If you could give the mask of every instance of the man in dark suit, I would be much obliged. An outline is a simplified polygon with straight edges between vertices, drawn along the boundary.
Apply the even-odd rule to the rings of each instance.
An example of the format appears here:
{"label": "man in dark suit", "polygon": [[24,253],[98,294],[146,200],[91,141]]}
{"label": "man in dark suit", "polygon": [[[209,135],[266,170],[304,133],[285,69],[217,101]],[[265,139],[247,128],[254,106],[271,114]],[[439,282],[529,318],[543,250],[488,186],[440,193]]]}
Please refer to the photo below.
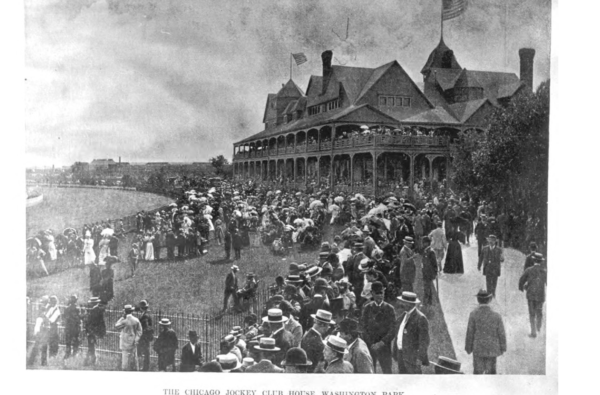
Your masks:
{"label": "man in dark suit", "polygon": [[415,254],[413,250],[414,241],[412,237],[406,236],[404,239],[404,245],[401,250],[399,254],[401,263],[400,269],[400,273],[401,290],[408,292],[413,292],[413,287],[416,276],[416,265],[414,260]]}
{"label": "man in dark suit", "polygon": [[493,297],[496,297],[496,290],[498,278],[501,274],[501,264],[504,260],[502,249],[497,246],[497,237],[491,233],[488,238],[488,244],[482,249],[482,253],[479,258],[478,265],[478,270],[481,270],[483,265],[483,274],[486,278],[486,287],[488,292],[492,294]]}
{"label": "man in dark suit", "polygon": [[285,356],[289,348],[291,348],[294,341],[292,334],[284,328],[284,324],[288,321],[288,318],[284,316],[282,310],[277,308],[268,309],[268,315],[263,318],[263,322],[268,322],[270,333],[269,337],[275,339],[275,344],[279,351],[275,353],[270,359],[276,366],[281,367],[281,363],[285,358]]}
{"label": "man in dark suit", "polygon": [[138,309],[141,313],[138,318],[142,327],[142,334],[137,345],[137,350],[138,358],[142,359],[142,371],[149,371],[150,359],[150,344],[154,339],[154,331],[151,317],[148,311],[149,305],[146,300],[141,300],[138,306]]}
{"label": "man in dark suit", "polygon": [[523,271],[534,265],[534,257],[537,252],[537,245],[534,241],[529,244],[530,253],[526,256],[526,258]]}
{"label": "man in dark suit", "polygon": [[92,296],[99,297],[102,290],[102,271],[98,264],[94,261],[90,266],[90,273],[89,271],[90,279],[90,289]]}
{"label": "man in dark suit", "polygon": [[481,290],[476,294],[479,305],[475,310],[470,313],[465,344],[465,349],[468,355],[473,353],[474,369],[474,374],[496,374],[496,367],[497,357],[506,352],[506,336],[502,318],[499,313],[493,311],[489,305],[492,298],[492,294],[485,290]]}
{"label": "man in dark suit", "polygon": [[231,232],[227,228],[224,233],[224,247],[227,261],[231,260],[230,259],[230,257],[232,242],[232,237]]}
{"label": "man in dark suit", "polygon": [[374,282],[371,287],[372,301],[364,305],[361,320],[361,326],[363,330],[364,340],[369,349],[369,352],[373,360],[373,370],[375,371],[378,361],[384,374],[392,374],[392,358],[388,341],[387,345],[382,340],[387,336],[393,328],[395,320],[395,311],[392,305],[384,301],[384,286],[379,282]]}
{"label": "man in dark suit", "polygon": [[316,313],[312,315],[314,322],[313,326],[305,333],[301,343],[301,347],[306,353],[309,360],[311,361],[312,365],[307,368],[307,373],[313,373],[318,363],[324,359],[323,353],[324,349],[324,345],[323,341],[330,329],[331,325],[336,323],[330,319],[333,317],[331,312],[325,310],[319,309]]}
{"label": "man in dark suit", "polygon": [[422,262],[422,273],[424,292],[424,306],[432,305],[433,296],[433,281],[436,279],[438,271],[437,259],[435,253],[431,247],[431,241],[429,237],[426,236],[422,238],[422,244],[424,248]]}
{"label": "man in dark suit", "polygon": [[534,265],[526,269],[520,278],[519,283],[519,291],[525,291],[528,303],[531,330],[530,337],[534,338],[537,336],[537,332],[541,330],[543,315],[543,305],[545,301],[545,291],[547,279],[546,270],[542,267],[543,257],[542,253],[535,253],[533,257]]}
{"label": "man in dark suit", "polygon": [[153,346],[154,350],[158,355],[158,370],[166,372],[168,367],[172,365],[172,371],[175,371],[175,353],[178,347],[178,340],[175,331],[170,327],[171,323],[169,319],[164,318],[159,321],[160,329],[160,333]]}
{"label": "man in dark suit", "polygon": [[177,243],[177,237],[176,235],[171,228],[168,228],[166,235],[167,259],[174,259],[175,257],[175,252],[174,254],[175,247]]}
{"label": "man in dark suit", "polygon": [[188,335],[189,341],[182,349],[181,356],[180,372],[194,372],[197,365],[198,367],[202,366],[203,361],[201,349],[200,344],[198,344],[198,336],[196,331],[189,331]]}
{"label": "man in dark suit", "polygon": [[346,318],[339,323],[339,336],[348,343],[348,353],[344,355],[344,359],[352,364],[354,373],[374,373],[373,360],[371,356],[367,345],[359,336],[359,325],[358,321],[352,319]]}
{"label": "man in dark suit", "polygon": [[420,302],[415,293],[409,292],[404,292],[397,299],[401,302],[400,305],[403,311],[396,322],[395,326],[385,337],[382,341],[388,348],[391,344],[393,358],[397,361],[399,374],[422,374],[419,360],[423,366],[429,366],[428,349],[430,341],[428,319],[416,308]]}
{"label": "man in dark suit", "polygon": [[483,248],[486,244],[486,240],[490,232],[488,228],[486,216],[482,214],[479,218],[474,230],[476,236],[478,247],[478,258],[481,258]]}
{"label": "man in dark suit", "polygon": [[237,297],[238,284],[237,273],[239,270],[238,266],[233,265],[230,272],[227,274],[225,284],[224,298],[223,307],[223,311],[226,311],[228,306],[228,302],[230,295],[233,299],[234,303],[234,308],[237,309],[238,307],[238,295]]}

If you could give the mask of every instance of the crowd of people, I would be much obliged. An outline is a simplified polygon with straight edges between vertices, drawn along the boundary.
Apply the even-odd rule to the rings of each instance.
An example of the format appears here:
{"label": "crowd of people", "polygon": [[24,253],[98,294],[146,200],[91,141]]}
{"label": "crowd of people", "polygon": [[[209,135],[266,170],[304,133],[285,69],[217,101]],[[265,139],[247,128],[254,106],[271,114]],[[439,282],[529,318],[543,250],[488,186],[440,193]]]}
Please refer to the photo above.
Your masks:
{"label": "crowd of people", "polygon": [[[155,337],[147,301],[143,300],[137,306],[127,305],[115,329],[121,330],[122,369],[149,370],[150,343],[158,355],[158,370],[246,372],[279,372],[374,373],[378,366],[383,373],[392,373],[394,363],[399,373],[416,374],[429,364],[430,332],[426,311],[436,302],[434,282],[440,273],[455,274],[464,270],[460,243],[469,244],[473,236],[479,244],[479,266],[486,277],[487,288],[477,295],[480,307],[470,315],[466,351],[474,355],[475,373],[495,373],[495,359],[507,350],[501,317],[488,304],[496,295],[496,285],[503,259],[502,248],[512,241],[507,214],[494,215],[496,208],[483,202],[477,207],[471,202],[454,195],[418,196],[411,201],[391,194],[376,198],[359,194],[271,190],[249,183],[185,191],[169,210],[138,214],[134,239],[127,257],[133,276],[139,262],[200,256],[216,246],[222,246],[226,260],[240,260],[242,248],[251,245],[266,245],[275,254],[287,254],[293,248],[315,252],[315,260],[302,263],[291,262],[287,273],[281,273],[270,288],[271,296],[263,312],[252,312],[245,318],[245,327],[235,327],[221,339],[220,353],[214,361],[205,362],[201,354],[197,332],[189,331],[189,342],[181,351],[179,368],[176,367],[177,335],[166,318],[158,322],[159,332]],[[84,316],[69,305],[62,314],[63,322],[84,322],[88,340],[88,365],[95,362],[94,345],[106,330],[101,313],[112,297],[112,281],[104,281],[110,277],[111,264],[119,260],[110,248],[110,237],[100,240],[98,254],[94,250],[93,229],[84,229],[83,262],[90,267],[90,288],[92,295]],[[532,249],[520,286],[530,301],[532,334],[541,330],[545,267],[542,254]],[[239,267],[233,263],[225,281],[223,310],[228,310],[230,298],[235,310],[241,311],[245,301],[254,298],[258,283],[253,273],[248,273],[243,287],[238,286]],[[43,364],[46,346],[55,355],[57,326],[56,300],[48,297],[39,317],[35,350],[41,349]],[[434,367],[438,373],[460,373],[460,363],[442,355]],[[345,225],[331,240],[323,240],[324,228],[328,225]],[[76,344],[67,344],[66,359],[78,349]],[[422,290],[416,290],[417,276],[421,278]],[[102,263],[106,267],[102,272],[95,269]],[[73,331],[66,339],[78,338]],[[416,295],[422,291],[423,301]],[[417,272],[419,258],[421,273]]]}

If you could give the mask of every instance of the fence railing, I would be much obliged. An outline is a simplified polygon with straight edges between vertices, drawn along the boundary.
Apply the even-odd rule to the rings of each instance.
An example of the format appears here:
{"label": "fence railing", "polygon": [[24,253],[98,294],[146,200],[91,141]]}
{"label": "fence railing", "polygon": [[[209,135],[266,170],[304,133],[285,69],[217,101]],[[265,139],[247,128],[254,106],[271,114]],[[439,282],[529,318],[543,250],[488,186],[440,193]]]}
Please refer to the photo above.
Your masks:
{"label": "fence railing", "polygon": [[[163,318],[168,318],[171,322],[171,327],[176,333],[180,349],[176,353],[176,363],[179,363],[181,350],[188,341],[188,332],[192,330],[197,331],[199,338],[199,342],[204,360],[209,361],[215,359],[219,352],[221,338],[228,334],[234,326],[244,326],[244,319],[248,314],[255,313],[259,318],[269,299],[269,291],[266,287],[258,290],[255,298],[251,299],[244,312],[216,312],[199,315],[188,313],[173,313],[160,310],[152,310],[148,313],[152,319],[155,339],[159,336],[159,327],[158,322]],[[116,360],[113,366],[117,366],[121,351],[119,347],[120,332],[114,328],[119,318],[123,316],[123,311],[109,308],[104,311],[104,320],[107,328],[105,337],[98,340],[96,347],[96,353],[102,354],[106,358]],[[40,315],[41,303],[29,303],[27,307],[27,339],[30,343],[34,342],[33,331],[36,319]],[[87,349],[86,332],[82,321],[80,333],[80,343],[83,349]],[[65,345],[65,327],[59,320],[59,345]],[[151,346],[150,359],[158,358]],[[67,306],[61,305],[61,313]],[[81,307],[82,313],[85,311],[85,307]]]}

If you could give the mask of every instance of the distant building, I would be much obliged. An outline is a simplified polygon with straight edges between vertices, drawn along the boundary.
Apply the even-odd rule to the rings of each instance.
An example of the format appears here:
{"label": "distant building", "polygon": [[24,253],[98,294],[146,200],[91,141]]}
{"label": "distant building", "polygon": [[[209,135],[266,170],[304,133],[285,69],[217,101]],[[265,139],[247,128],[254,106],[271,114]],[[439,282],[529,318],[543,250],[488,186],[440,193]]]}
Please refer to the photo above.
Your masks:
{"label": "distant building", "polygon": [[89,168],[90,166],[90,171],[95,172],[99,170],[108,170],[110,166],[115,164],[115,161],[112,159],[95,159],[90,163]]}

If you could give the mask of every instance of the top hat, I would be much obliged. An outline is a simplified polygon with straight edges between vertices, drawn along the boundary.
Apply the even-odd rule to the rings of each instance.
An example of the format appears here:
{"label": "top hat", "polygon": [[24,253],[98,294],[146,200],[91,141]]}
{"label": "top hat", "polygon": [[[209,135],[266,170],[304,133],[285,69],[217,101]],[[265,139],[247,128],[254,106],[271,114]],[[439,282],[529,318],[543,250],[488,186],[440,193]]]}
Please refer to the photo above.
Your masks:
{"label": "top hat", "polygon": [[282,310],[280,309],[270,309],[268,310],[268,314],[267,316],[262,318],[263,323],[264,322],[275,323],[283,323],[287,322],[289,318],[284,316],[283,317]]}
{"label": "top hat", "polygon": [[270,352],[276,352],[280,351],[280,348],[275,346],[275,339],[268,337],[262,337],[261,339],[260,337],[259,345],[254,347],[255,350]]}
{"label": "top hat", "polygon": [[228,353],[230,354],[225,354],[217,355],[216,361],[220,364],[223,371],[224,372],[228,372],[232,370],[236,369],[242,366],[240,362],[234,354]]}
{"label": "top hat", "polygon": [[317,314],[311,314],[311,316],[315,321],[316,322],[335,325],[335,321],[332,320],[332,313],[329,311],[321,309],[318,309],[316,313]]}
{"label": "top hat", "polygon": [[356,332],[360,332],[359,328],[359,324],[357,320],[352,319],[348,318],[344,318],[339,324],[339,331],[342,332],[347,333]]}
{"label": "top hat", "polygon": [[324,345],[328,347],[334,351],[341,354],[346,354],[348,353],[347,346],[347,342],[341,338],[333,335],[328,337],[325,341],[323,341]]}
{"label": "top hat", "polygon": [[188,333],[188,337],[193,337],[198,338],[198,335],[196,331],[192,330],[191,329]]}
{"label": "top hat", "polygon": [[448,357],[440,356],[439,355],[437,363],[433,363],[436,375],[437,374],[464,374],[460,371],[461,363]]}
{"label": "top hat", "polygon": [[397,297],[399,301],[411,304],[416,304],[420,303],[420,301],[415,293],[411,292],[402,292],[402,295]]}
{"label": "top hat", "polygon": [[171,321],[167,318],[162,318],[159,322],[160,325],[166,326],[171,325]]}
{"label": "top hat", "polygon": [[311,366],[312,362],[308,360],[307,355],[305,350],[299,347],[293,347],[289,349],[286,354],[285,360],[281,362],[281,366]]}

